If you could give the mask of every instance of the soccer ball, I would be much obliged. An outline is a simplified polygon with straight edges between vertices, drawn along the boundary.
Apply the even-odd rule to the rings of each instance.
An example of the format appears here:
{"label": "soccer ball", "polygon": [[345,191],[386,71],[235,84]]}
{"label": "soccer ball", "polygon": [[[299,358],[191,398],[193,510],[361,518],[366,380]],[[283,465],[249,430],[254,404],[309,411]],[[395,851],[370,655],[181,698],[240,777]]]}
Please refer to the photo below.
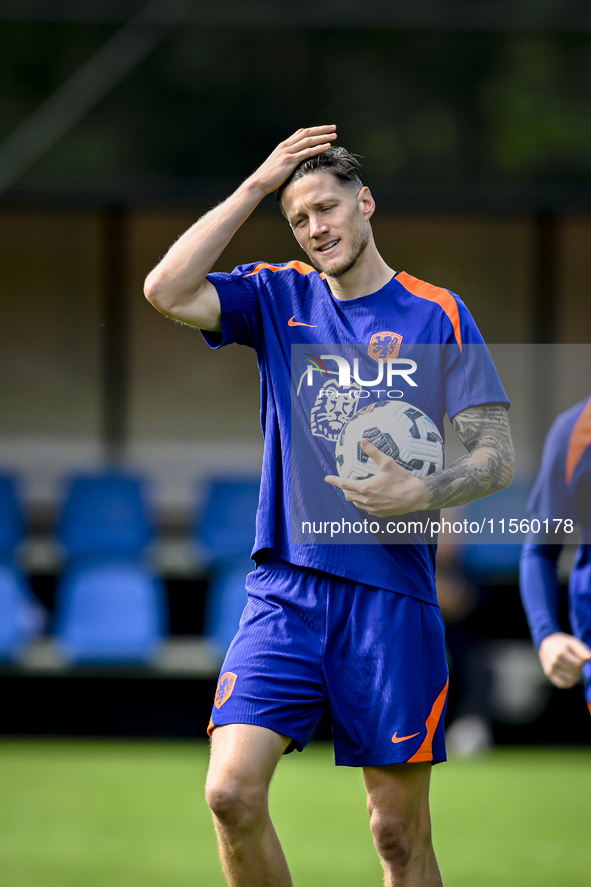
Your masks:
{"label": "soccer ball", "polygon": [[364,451],[361,445],[363,437],[416,477],[425,477],[443,468],[443,440],[434,422],[418,408],[401,401],[378,401],[359,411],[347,422],[336,442],[335,454],[338,473],[343,478],[360,480],[374,475],[378,469],[377,465]]}

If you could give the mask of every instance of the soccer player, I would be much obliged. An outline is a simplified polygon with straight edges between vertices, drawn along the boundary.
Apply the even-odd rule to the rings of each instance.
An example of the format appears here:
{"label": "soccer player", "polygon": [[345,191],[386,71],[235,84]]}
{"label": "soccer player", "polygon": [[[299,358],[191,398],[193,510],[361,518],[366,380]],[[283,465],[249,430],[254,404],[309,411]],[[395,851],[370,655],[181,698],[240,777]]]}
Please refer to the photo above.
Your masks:
{"label": "soccer player", "polygon": [[[591,396],[558,416],[548,434],[544,445],[541,467],[527,507],[534,519],[542,523],[539,533],[531,533],[522,549],[520,561],[520,591],[531,632],[544,672],[553,684],[561,689],[573,687],[584,673],[586,699],[591,713]],[[582,533],[581,543],[576,553],[570,575],[568,591],[572,634],[561,630],[559,618],[560,588],[557,566],[560,552],[578,524]]]}
{"label": "soccer player", "polygon": [[[363,767],[371,829],[388,885],[432,887],[442,884],[432,845],[428,797],[431,764],[445,760],[443,732],[447,679],[443,625],[435,596],[435,544],[380,544],[380,521],[471,501],[505,487],[512,477],[512,449],[506,411],[508,400],[472,318],[457,296],[390,268],[377,251],[370,222],[376,206],[353,155],[334,145],[336,126],[318,126],[296,131],[227,199],[185,232],[146,279],[145,296],[164,314],[201,329],[213,349],[234,341],[256,349],[261,376],[261,418],[265,442],[260,498],[253,556],[257,566],[247,579],[248,600],[239,629],[224,662],[210,722],[211,756],[206,793],[214,818],[224,873],[230,887],[287,887],[293,882],[268,812],[268,787],[281,754],[306,747],[328,707],[332,717],[336,764]],[[447,410],[468,452],[451,467],[417,478],[364,439],[364,453],[378,464],[378,474],[365,480],[346,480],[335,475],[334,449],[336,437],[367,391],[380,392],[354,380],[379,378],[375,367],[395,369],[408,352],[407,345],[421,347],[421,358],[406,360],[406,386],[417,414],[422,410],[441,428]],[[273,191],[307,261],[242,265],[230,273],[209,273],[213,263],[262,199]],[[306,508],[345,509],[353,522],[373,515],[378,529],[370,539],[294,541],[292,509],[298,514],[303,502]],[[353,378],[334,370],[339,346],[357,346]],[[292,434],[305,446],[300,454],[292,450]],[[382,397],[402,394],[383,384]]]}

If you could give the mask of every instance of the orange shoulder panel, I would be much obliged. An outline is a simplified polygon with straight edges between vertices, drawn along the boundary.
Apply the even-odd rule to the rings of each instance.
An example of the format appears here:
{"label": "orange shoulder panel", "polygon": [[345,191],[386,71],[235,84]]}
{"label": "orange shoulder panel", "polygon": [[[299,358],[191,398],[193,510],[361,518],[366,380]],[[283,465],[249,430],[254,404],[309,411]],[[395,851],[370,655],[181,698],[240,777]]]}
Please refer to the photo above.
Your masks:
{"label": "orange shoulder panel", "polygon": [[245,276],[250,276],[258,273],[264,269],[269,269],[273,272],[287,270],[291,268],[304,275],[310,274],[314,270],[311,266],[299,261],[293,261],[280,266],[264,263],[257,264],[255,268]]}
{"label": "orange shoulder panel", "polygon": [[571,483],[577,466],[584,452],[591,443],[591,398],[590,398],[581,413],[574,427],[570,438],[566,456],[565,477],[567,485]]}
{"label": "orange shoulder panel", "polygon": [[404,287],[414,295],[421,298],[438,303],[448,317],[452,324],[456,340],[461,352],[462,350],[462,341],[460,320],[458,308],[456,300],[452,294],[445,288],[438,287],[418,279],[404,272],[401,272],[395,277]]}
{"label": "orange shoulder panel", "polygon": [[409,763],[433,760],[432,745],[433,738],[442,715],[447,695],[449,683],[449,679],[437,698],[426,722],[427,734],[422,744],[415,754],[408,760]]}

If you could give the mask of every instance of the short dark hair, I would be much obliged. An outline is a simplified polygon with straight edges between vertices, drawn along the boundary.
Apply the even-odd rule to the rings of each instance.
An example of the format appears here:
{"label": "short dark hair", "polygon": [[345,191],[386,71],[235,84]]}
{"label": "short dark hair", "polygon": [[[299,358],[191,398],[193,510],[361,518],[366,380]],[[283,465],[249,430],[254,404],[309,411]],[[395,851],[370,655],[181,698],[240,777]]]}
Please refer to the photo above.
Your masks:
{"label": "short dark hair", "polygon": [[316,170],[326,170],[336,177],[342,185],[349,188],[354,187],[359,191],[363,186],[360,175],[360,164],[356,156],[352,154],[342,147],[332,145],[321,153],[300,162],[296,168],[276,192],[277,199],[280,203],[284,189],[291,183]]}

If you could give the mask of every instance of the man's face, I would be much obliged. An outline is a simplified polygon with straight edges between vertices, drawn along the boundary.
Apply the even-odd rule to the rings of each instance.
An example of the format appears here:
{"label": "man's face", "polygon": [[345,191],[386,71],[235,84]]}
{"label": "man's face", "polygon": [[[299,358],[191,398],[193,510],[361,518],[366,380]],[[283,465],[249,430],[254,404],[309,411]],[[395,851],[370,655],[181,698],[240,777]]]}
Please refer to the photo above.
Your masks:
{"label": "man's face", "polygon": [[368,189],[362,188],[358,194],[353,190],[344,186],[327,170],[316,170],[289,184],[282,193],[282,207],[298,242],[308,255],[311,265],[318,271],[333,277],[339,277],[351,269],[363,253],[371,237],[370,217],[373,212],[373,204]]}

